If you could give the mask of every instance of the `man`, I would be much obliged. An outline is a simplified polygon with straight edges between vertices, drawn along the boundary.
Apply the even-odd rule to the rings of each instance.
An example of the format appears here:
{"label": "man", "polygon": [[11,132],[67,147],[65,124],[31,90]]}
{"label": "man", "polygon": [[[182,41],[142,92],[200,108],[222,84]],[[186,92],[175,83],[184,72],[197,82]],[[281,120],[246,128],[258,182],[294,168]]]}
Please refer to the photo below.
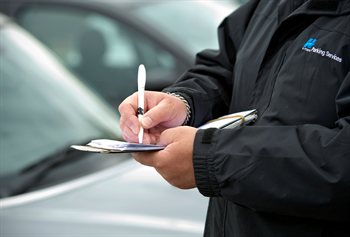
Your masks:
{"label": "man", "polygon": [[[143,164],[153,166],[170,183],[180,188],[197,188],[204,195],[210,197],[204,236],[350,236],[350,0],[252,0],[227,17],[219,27],[220,51],[204,51],[197,55],[196,65],[191,69],[174,85],[163,92],[173,93],[146,92],[146,113],[141,123],[146,130],[145,141],[149,143],[159,143],[167,145],[164,151],[134,154],[135,159]],[[230,113],[249,109],[257,109],[259,118],[254,125],[231,129],[216,129],[198,130],[194,128],[211,119]],[[136,116],[137,104],[137,93],[124,100],[120,107],[122,131],[126,140],[137,143],[137,134],[140,127]],[[184,123],[193,127],[179,126]],[[191,109],[187,113],[186,106]]]}

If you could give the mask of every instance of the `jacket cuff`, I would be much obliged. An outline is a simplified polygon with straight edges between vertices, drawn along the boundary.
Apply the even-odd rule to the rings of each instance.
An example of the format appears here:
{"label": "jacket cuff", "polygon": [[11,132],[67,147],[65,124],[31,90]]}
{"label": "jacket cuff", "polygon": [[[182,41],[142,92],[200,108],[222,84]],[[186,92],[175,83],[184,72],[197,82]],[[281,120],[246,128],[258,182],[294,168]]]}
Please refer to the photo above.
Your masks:
{"label": "jacket cuff", "polygon": [[209,197],[215,197],[220,196],[220,187],[215,175],[214,157],[213,155],[215,151],[216,139],[217,135],[220,131],[219,129],[209,128],[211,129],[199,130],[197,131],[194,144],[193,159],[193,164],[195,176],[196,184],[199,191],[202,195]]}

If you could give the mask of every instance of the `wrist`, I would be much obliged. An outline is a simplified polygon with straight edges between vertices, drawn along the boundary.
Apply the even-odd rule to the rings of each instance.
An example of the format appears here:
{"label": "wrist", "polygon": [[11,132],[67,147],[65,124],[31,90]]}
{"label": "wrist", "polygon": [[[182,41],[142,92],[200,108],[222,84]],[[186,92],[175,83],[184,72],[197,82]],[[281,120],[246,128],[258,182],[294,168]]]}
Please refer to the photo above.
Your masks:
{"label": "wrist", "polygon": [[175,97],[179,99],[184,103],[186,110],[186,116],[184,121],[182,125],[187,125],[190,120],[191,116],[191,108],[188,102],[184,97],[179,94],[171,92],[166,92],[167,94]]}

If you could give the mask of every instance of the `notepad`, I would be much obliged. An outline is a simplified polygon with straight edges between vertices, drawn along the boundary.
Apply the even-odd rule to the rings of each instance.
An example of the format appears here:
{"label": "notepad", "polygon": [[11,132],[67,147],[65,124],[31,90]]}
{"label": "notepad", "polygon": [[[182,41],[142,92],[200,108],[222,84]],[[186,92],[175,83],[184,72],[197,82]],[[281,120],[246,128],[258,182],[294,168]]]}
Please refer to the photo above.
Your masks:
{"label": "notepad", "polygon": [[197,128],[200,128],[198,129],[217,128],[223,129],[226,128],[234,128],[234,127],[246,125],[253,122],[257,119],[257,110],[253,109],[253,110],[238,112],[226,115],[209,121],[203,125]]}
{"label": "notepad", "polygon": [[[78,150],[90,152],[109,153],[129,153],[134,152],[157,151],[161,150],[166,147],[162,145],[144,144],[136,143],[132,143],[121,141],[105,139],[99,139],[90,141],[87,145],[72,145],[71,147]],[[232,128],[240,126],[246,125],[253,122],[257,119],[257,112],[255,109],[253,110],[244,111],[223,116],[213,120],[211,120],[206,123],[197,129],[217,128],[222,129]]]}
{"label": "notepad", "polygon": [[86,145],[83,146],[79,145],[72,145],[71,147],[78,150],[91,152],[112,153],[126,153],[135,152],[154,151],[161,150],[165,148],[165,146],[159,145],[146,144],[134,143],[125,142],[121,141],[105,139],[96,139],[98,140],[93,140]]}

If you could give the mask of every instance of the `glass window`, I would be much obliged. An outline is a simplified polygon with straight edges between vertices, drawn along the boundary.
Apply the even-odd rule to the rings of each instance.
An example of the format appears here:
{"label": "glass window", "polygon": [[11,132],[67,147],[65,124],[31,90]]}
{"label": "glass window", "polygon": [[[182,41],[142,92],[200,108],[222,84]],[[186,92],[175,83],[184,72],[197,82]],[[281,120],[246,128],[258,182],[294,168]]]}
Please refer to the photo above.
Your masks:
{"label": "glass window", "polygon": [[22,25],[47,45],[57,54],[64,64],[104,97],[115,106],[137,89],[137,69],[139,64],[145,64],[148,72],[155,71],[175,71],[177,66],[174,57],[144,36],[123,24],[115,20],[92,11],[65,7],[33,6],[21,12],[19,20]]}

